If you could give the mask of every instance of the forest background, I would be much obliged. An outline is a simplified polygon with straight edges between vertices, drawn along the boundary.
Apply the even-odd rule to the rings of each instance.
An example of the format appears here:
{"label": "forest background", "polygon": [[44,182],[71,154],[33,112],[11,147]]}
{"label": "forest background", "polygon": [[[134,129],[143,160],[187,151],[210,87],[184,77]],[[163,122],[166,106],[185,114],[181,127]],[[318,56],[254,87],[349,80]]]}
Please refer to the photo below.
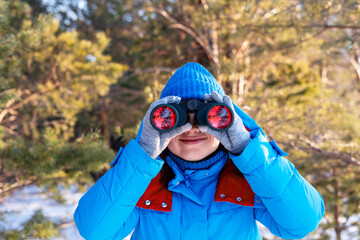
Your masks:
{"label": "forest background", "polygon": [[[307,1],[303,0],[184,0],[76,0],[72,1],[48,0],[0,0],[0,204],[15,190],[28,185],[38,185],[59,202],[63,200],[58,186],[76,186],[83,191],[107,170],[118,149],[135,136],[140,122],[150,103],[157,99],[163,86],[176,69],[189,61],[199,62],[209,69],[236,103],[261,125],[270,140],[275,139],[282,148],[290,154],[289,158],[305,178],[317,188],[324,198],[326,206],[326,214],[316,234],[310,234],[307,239],[341,239],[345,231],[356,239],[360,236],[360,25],[360,2],[352,0]],[[41,212],[37,212],[21,230],[0,231],[0,239],[49,238],[58,234],[59,224],[50,222]]]}

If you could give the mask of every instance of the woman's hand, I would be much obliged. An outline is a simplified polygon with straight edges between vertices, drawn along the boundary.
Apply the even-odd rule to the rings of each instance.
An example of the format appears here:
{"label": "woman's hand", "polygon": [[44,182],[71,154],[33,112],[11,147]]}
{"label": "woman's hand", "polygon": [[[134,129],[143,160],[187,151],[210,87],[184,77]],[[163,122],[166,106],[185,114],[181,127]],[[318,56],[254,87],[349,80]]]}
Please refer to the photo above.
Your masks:
{"label": "woman's hand", "polygon": [[225,131],[218,131],[214,130],[207,126],[199,126],[199,129],[203,132],[209,133],[219,140],[228,151],[235,155],[240,155],[241,153],[251,140],[249,132],[245,128],[241,119],[235,111],[232,101],[230,97],[226,95],[222,97],[216,92],[214,91],[210,94],[205,94],[204,99],[208,102],[213,101],[227,104],[231,109],[234,114],[233,119],[233,123],[231,127]]}
{"label": "woman's hand", "polygon": [[158,157],[161,153],[168,145],[171,139],[180,134],[191,129],[192,125],[188,123],[182,126],[176,128],[168,132],[161,133],[153,128],[150,121],[150,115],[153,109],[157,106],[161,104],[175,103],[179,104],[182,98],[175,96],[169,96],[158,100],[151,104],[151,105],[143,119],[143,127],[141,137],[139,143],[144,150],[153,158]]}

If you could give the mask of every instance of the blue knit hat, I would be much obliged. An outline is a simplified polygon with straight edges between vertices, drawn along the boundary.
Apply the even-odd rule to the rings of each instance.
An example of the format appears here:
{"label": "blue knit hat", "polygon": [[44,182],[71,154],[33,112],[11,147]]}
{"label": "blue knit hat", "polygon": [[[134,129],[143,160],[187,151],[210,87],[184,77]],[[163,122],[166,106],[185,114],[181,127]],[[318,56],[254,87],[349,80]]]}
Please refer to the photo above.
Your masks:
{"label": "blue knit hat", "polygon": [[220,94],[220,96],[225,95],[224,91],[221,86],[209,71],[202,66],[198,63],[193,62],[189,62],[177,70],[172,76],[167,83],[162,92],[160,98],[163,98],[167,96],[179,96],[182,100],[191,99],[195,99],[204,100],[204,94],[211,94],[214,90]]}
{"label": "blue knit hat", "polygon": [[[220,94],[221,97],[225,95],[224,91],[220,85],[214,77],[201,65],[193,62],[189,62],[177,70],[172,76],[167,83],[162,92],[160,98],[163,98],[167,96],[179,96],[182,100],[191,99],[195,99],[204,100],[203,95],[206,94],[211,94],[214,90]],[[255,121],[242,110],[237,106],[233,103],[235,111],[240,117],[247,128],[252,131],[259,128],[265,137],[265,134]],[[143,123],[141,123],[136,139],[139,143],[141,136]]]}

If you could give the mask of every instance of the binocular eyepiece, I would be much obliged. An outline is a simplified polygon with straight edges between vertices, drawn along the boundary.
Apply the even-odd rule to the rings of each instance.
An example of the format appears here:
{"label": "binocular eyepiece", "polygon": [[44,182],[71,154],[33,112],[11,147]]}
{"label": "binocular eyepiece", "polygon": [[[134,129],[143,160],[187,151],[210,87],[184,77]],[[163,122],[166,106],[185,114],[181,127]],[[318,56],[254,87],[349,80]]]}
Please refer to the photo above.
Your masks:
{"label": "binocular eyepiece", "polygon": [[208,126],[213,129],[217,131],[223,131],[228,129],[232,125],[233,121],[233,113],[230,107],[223,103],[213,102],[205,103],[194,99],[190,99],[179,103],[179,104],[172,103],[168,104],[161,104],[152,110],[150,117],[150,121],[152,125],[157,131],[162,132],[166,132],[171,130],[176,127],[185,125],[189,121],[188,114],[191,113],[195,113],[195,119],[198,125],[203,125]]}

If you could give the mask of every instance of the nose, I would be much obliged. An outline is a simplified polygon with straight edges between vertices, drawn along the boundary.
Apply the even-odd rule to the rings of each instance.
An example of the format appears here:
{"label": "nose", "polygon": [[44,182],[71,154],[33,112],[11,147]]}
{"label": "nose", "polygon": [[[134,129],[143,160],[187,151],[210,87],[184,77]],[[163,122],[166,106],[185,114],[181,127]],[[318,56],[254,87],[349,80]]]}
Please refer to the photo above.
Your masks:
{"label": "nose", "polygon": [[200,132],[199,126],[197,122],[195,117],[195,113],[189,113],[188,115],[189,123],[191,123],[193,125],[191,129],[188,131],[186,132],[193,133],[191,132],[196,133]]}
{"label": "nose", "polygon": [[195,113],[188,113],[188,115],[189,123],[191,123],[194,127],[194,125],[198,125],[197,124],[195,117]]}

